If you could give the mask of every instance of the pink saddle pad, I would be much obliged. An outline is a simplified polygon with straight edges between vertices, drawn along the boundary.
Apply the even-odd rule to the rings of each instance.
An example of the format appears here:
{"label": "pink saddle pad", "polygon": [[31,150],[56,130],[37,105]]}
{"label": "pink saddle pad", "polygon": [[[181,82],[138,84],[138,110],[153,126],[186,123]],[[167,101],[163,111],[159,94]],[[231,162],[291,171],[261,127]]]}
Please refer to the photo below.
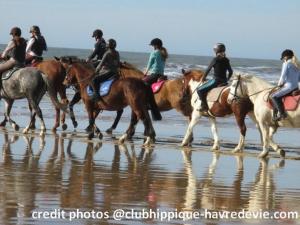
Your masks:
{"label": "pink saddle pad", "polygon": [[154,83],[151,85],[153,93],[155,93],[159,92],[159,91],[165,82],[165,80],[160,80],[162,81],[159,81],[155,83]]}
{"label": "pink saddle pad", "polygon": [[[297,96],[287,96],[283,97],[283,101],[285,110],[288,111],[295,111],[297,108],[299,103],[300,97],[300,95],[295,95]],[[269,108],[273,108],[272,104],[269,102],[267,103]]]}

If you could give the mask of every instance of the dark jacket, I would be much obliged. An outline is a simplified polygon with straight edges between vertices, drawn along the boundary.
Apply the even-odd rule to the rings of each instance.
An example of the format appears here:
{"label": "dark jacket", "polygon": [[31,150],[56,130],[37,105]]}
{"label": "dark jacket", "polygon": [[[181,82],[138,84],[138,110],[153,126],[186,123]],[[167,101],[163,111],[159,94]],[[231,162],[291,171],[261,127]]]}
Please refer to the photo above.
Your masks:
{"label": "dark jacket", "polygon": [[91,60],[97,56],[96,60],[101,60],[106,50],[106,43],[104,39],[103,38],[100,40],[98,40],[95,44],[93,52],[88,56],[88,60]]}
{"label": "dark jacket", "polygon": [[[207,69],[204,76],[205,77],[207,76],[212,68],[214,68],[214,72],[213,76],[218,82],[225,83],[229,80],[232,75],[233,72],[231,67],[229,59],[225,57],[219,55],[214,58],[213,59]],[[228,72],[228,78],[227,75],[227,70]]]}

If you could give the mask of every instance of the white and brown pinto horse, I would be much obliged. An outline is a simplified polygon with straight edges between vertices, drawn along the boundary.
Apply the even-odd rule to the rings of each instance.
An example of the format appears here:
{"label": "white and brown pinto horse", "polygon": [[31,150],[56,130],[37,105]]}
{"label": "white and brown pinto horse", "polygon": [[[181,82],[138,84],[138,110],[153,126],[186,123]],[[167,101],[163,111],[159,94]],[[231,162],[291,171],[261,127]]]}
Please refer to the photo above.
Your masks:
{"label": "white and brown pinto horse", "polygon": [[183,78],[184,88],[190,90],[191,94],[191,103],[193,110],[191,120],[189,124],[184,138],[181,145],[184,146],[188,145],[194,127],[197,123],[201,116],[207,116],[211,123],[211,128],[214,138],[214,142],[212,150],[218,150],[220,147],[216,124],[216,117],[225,117],[234,114],[237,123],[240,130],[240,139],[238,144],[232,152],[237,152],[242,151],[244,147],[244,143],[246,132],[245,118],[247,114],[255,121],[252,111],[253,111],[253,106],[249,99],[246,98],[241,101],[230,104],[226,101],[229,93],[229,88],[224,89],[216,102],[208,102],[209,108],[209,114],[207,115],[202,114],[198,109],[199,109],[201,102],[197,93],[196,89],[201,85],[200,81],[204,73],[193,73],[189,71],[185,72],[183,70]]}
{"label": "white and brown pinto horse", "polygon": [[285,151],[280,148],[273,140],[273,136],[276,131],[278,127],[285,127],[300,128],[300,109],[299,105],[295,111],[288,111],[287,114],[288,115],[286,119],[274,122],[272,118],[273,110],[268,106],[267,101],[269,95],[271,90],[276,87],[262,79],[255,76],[249,75],[242,76],[238,75],[234,77],[234,78],[232,83],[230,87],[230,94],[228,97],[228,101],[232,101],[236,99],[249,98],[254,106],[254,113],[258,123],[260,129],[262,133],[262,140],[263,150],[258,157],[262,158],[268,155],[270,145],[280,156],[285,157]]}

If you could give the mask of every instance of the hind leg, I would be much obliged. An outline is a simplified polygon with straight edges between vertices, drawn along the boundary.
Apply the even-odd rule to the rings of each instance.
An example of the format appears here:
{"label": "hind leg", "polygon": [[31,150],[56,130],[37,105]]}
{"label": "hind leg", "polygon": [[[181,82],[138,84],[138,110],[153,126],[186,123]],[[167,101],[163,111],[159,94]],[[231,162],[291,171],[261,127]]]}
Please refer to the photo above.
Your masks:
{"label": "hind leg", "polygon": [[[45,133],[46,129],[45,124],[43,118],[42,112],[39,106],[38,105],[39,101],[41,98],[41,96],[37,97],[39,98],[33,99],[35,98],[30,98],[30,100],[29,100],[32,107],[32,108],[36,114],[39,118],[41,123],[40,134],[40,136],[43,136]],[[31,124],[31,121],[28,126],[28,130]],[[31,120],[33,117],[32,115],[32,117]]]}
{"label": "hind leg", "polygon": [[269,135],[270,145],[273,149],[276,152],[282,157],[284,158],[285,156],[285,151],[283,149],[282,150],[280,146],[273,141],[273,136],[277,130],[277,127],[272,127],[274,126],[270,127],[269,131]]}
{"label": "hind leg", "polygon": [[213,145],[212,150],[219,150],[220,148],[219,138],[216,124],[216,119],[211,117],[209,117],[209,119],[211,123],[211,129],[213,136],[214,140],[214,144]]}
{"label": "hind leg", "polygon": [[76,120],[75,115],[73,110],[73,106],[81,100],[81,96],[79,92],[76,92],[71,101],[69,105],[70,115],[70,117],[72,121],[74,128],[77,128],[78,124]]}
{"label": "hind leg", "polygon": [[245,138],[247,127],[246,129],[245,121],[246,113],[234,112],[235,118],[237,123],[240,130],[240,137],[238,145],[236,146],[232,152],[235,153],[239,152],[243,152],[244,147],[245,143]]}
{"label": "hind leg", "polygon": [[125,142],[125,140],[132,138],[133,134],[134,136],[136,126],[138,122],[138,120],[137,116],[133,110],[132,109],[131,115],[131,119],[130,124],[125,134],[122,135],[119,140],[119,144],[120,142],[121,144]]}
{"label": "hind leg", "polygon": [[145,128],[144,133],[144,135],[146,139],[143,145],[146,146],[151,145],[149,144],[155,143],[155,135],[156,137],[155,131],[153,127],[152,122],[150,118],[150,116],[147,110],[145,108],[144,115],[142,118],[143,123]]}
{"label": "hind leg", "polygon": [[33,110],[31,105],[29,101],[28,100],[28,105],[30,112],[31,119],[29,129],[36,129],[35,122],[36,122],[36,118],[35,120],[36,113],[33,113]]}

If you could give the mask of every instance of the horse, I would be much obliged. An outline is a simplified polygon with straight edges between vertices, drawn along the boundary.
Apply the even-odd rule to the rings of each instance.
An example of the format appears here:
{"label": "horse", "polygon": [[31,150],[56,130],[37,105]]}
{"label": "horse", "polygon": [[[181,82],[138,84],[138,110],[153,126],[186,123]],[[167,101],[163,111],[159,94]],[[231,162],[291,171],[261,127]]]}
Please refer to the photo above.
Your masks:
{"label": "horse", "polygon": [[238,144],[232,152],[234,153],[243,151],[246,132],[245,118],[247,114],[255,121],[252,111],[253,111],[253,106],[249,99],[246,98],[239,102],[235,102],[230,104],[226,101],[229,94],[229,89],[228,87],[222,91],[217,101],[212,102],[208,102],[209,108],[208,114],[203,113],[198,110],[201,102],[197,93],[197,88],[201,84],[201,80],[205,72],[199,73],[195,73],[192,71],[183,71],[183,83],[184,89],[189,89],[191,93],[191,104],[193,108],[192,116],[185,135],[182,141],[181,146],[187,146],[190,141],[193,128],[197,123],[201,116],[207,116],[211,124],[211,128],[214,138],[214,142],[212,150],[219,150],[220,147],[216,124],[216,117],[223,117],[228,116],[234,114],[237,124],[240,130],[240,139]]}
{"label": "horse", "polygon": [[[40,62],[35,62],[32,66],[36,68],[42,72],[43,74],[47,75],[48,79],[52,82],[54,89],[54,93],[55,95],[59,94],[60,97],[63,104],[67,104],[68,100],[66,94],[66,87],[63,83],[66,74],[65,69],[57,58],[53,59],[44,60]],[[54,133],[60,125],[60,108],[54,105],[56,113],[55,119],[55,123],[52,129]],[[67,129],[67,126],[65,122],[65,112],[63,112],[61,119],[62,127],[63,131]],[[35,118],[32,122],[31,128],[35,128]],[[78,124],[73,125],[76,127],[77,125]]]}
{"label": "horse", "polygon": [[254,106],[254,113],[262,133],[262,151],[259,155],[260,158],[263,158],[267,156],[269,152],[269,145],[282,157],[286,156],[285,155],[285,151],[278,145],[273,141],[273,136],[276,131],[278,127],[283,127],[300,128],[300,109],[299,105],[295,111],[287,111],[288,117],[285,119],[277,122],[273,121],[272,116],[273,110],[267,106],[267,100],[271,90],[276,87],[261,78],[251,75],[247,75],[243,76],[236,74],[230,87],[230,94],[227,101],[233,101],[239,99],[249,98]]}
{"label": "horse", "polygon": [[5,102],[5,109],[4,120],[0,124],[0,126],[5,127],[7,121],[15,130],[19,130],[19,126],[10,117],[10,112],[15,99],[20,99],[27,98],[30,108],[34,110],[34,113],[31,113],[31,117],[29,125],[23,130],[23,133],[28,133],[34,119],[35,115],[37,115],[41,122],[41,130],[40,135],[44,135],[46,129],[39,103],[47,90],[52,101],[56,107],[66,111],[66,107],[59,102],[55,94],[54,87],[52,83],[45,74],[44,74],[35,68],[26,67],[28,68],[21,68],[12,73],[8,78],[2,78],[2,87],[0,91],[0,96]]}
{"label": "horse", "polygon": [[132,110],[130,123],[129,127],[119,140],[122,144],[126,139],[131,138],[134,133],[134,130],[138,120],[142,120],[145,128],[144,133],[146,139],[145,140],[144,145],[149,145],[155,141],[155,132],[148,111],[150,107],[153,119],[157,120],[161,120],[161,115],[156,104],[152,91],[143,81],[135,78],[121,78],[114,81],[107,96],[102,97],[100,101],[94,102],[87,93],[87,88],[91,81],[91,79],[94,75],[95,69],[91,64],[83,62],[70,62],[63,62],[67,72],[64,84],[71,85],[78,85],[80,91],[80,95],[85,105],[85,107],[88,113],[89,121],[89,138],[94,137],[94,133],[98,131],[100,139],[102,138],[102,134],[95,124],[95,120],[100,110],[118,111],[121,110],[127,106],[130,106]]}
{"label": "horse", "polygon": [[[170,80],[166,80],[159,91],[154,94],[155,100],[158,107],[161,112],[168,111],[172,109],[176,109],[180,113],[182,114],[190,120],[191,118],[192,108],[190,102],[190,96],[188,92],[183,91],[182,84],[182,78],[177,78]],[[120,73],[122,77],[135,77],[139,79],[144,78],[144,73],[129,63],[125,62],[121,66],[121,71]],[[116,128],[119,121],[123,112],[124,111],[118,111],[117,116],[113,124],[110,128],[105,131],[110,134]],[[198,73],[200,72],[194,69],[194,73]]]}

